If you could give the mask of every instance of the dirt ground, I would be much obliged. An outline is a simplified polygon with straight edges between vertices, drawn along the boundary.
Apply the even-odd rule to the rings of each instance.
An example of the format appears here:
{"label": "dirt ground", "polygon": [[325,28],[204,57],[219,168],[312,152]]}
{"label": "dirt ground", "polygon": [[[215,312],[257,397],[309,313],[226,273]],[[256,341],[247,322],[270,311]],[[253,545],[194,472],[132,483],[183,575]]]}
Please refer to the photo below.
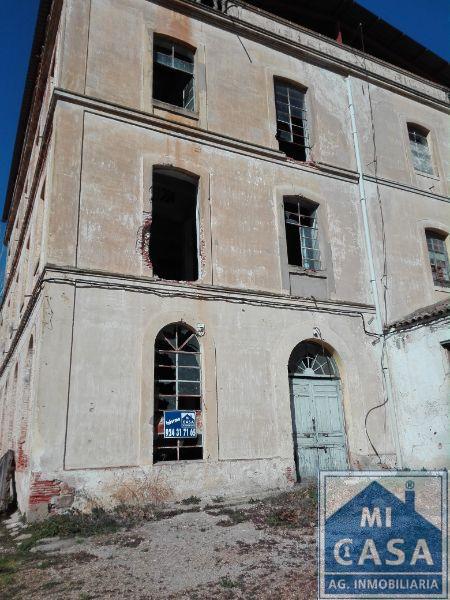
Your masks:
{"label": "dirt ground", "polygon": [[67,535],[73,523],[58,536],[42,537],[44,530],[22,528],[18,531],[8,520],[8,531],[3,524],[0,531],[0,595],[2,599],[42,599],[87,600],[96,598],[192,600],[213,599],[281,599],[312,600],[316,599],[316,495],[314,489],[300,486],[289,492],[231,503],[218,498],[208,504],[195,497],[174,507],[163,509],[130,525],[101,533],[80,529],[82,535]]}

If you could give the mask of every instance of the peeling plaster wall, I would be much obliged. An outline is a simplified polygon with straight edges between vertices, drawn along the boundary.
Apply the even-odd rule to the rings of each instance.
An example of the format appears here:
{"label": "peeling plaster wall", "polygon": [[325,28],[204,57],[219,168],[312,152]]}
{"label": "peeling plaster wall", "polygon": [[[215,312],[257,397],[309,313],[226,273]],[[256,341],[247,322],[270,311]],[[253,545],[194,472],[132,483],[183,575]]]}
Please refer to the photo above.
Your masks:
{"label": "peeling plaster wall", "polygon": [[[72,486],[86,485],[95,477],[103,478],[102,469],[113,469],[118,478],[121,470],[142,468],[153,477],[158,473],[170,480],[174,495],[179,497],[197,485],[214,493],[254,489],[254,485],[270,487],[289,485],[294,471],[291,416],[287,365],[290,353],[298,342],[311,337],[313,327],[320,327],[326,342],[334,347],[341,372],[345,420],[351,464],[356,467],[378,465],[364,433],[364,417],[369,409],[379,403],[380,375],[376,366],[377,356],[370,339],[363,333],[361,319],[265,306],[223,301],[199,300],[167,296],[162,299],[149,288],[147,293],[89,287],[88,280],[76,287],[74,311],[69,290],[58,284],[48,285],[47,290],[54,328],[45,330],[45,364],[41,363],[43,381],[50,377],[54,380],[46,395],[51,401],[41,402],[34,439],[32,470]],[[201,339],[205,440],[205,460],[189,464],[152,465],[154,338],[163,325],[183,319],[188,324],[204,323],[206,332]],[[390,462],[395,453],[388,424],[388,416],[384,408],[373,412],[368,425],[372,440],[385,461]],[[114,285],[114,280],[99,278],[102,286]],[[358,369],[351,367],[355,356],[359,356]],[[73,340],[70,329],[73,314]],[[71,369],[66,365],[71,355]]]}
{"label": "peeling plaster wall", "polygon": [[[387,275],[386,306],[386,322],[391,323],[418,309],[449,297],[449,288],[438,287],[434,284],[430,265],[425,233],[425,229],[431,227],[450,232],[450,204],[436,199],[426,198],[419,194],[414,194],[404,190],[397,190],[379,187],[379,198],[375,183],[368,183],[366,186],[371,223],[373,227],[376,267],[379,274],[384,273],[383,230],[380,217],[384,219],[384,232],[386,247],[386,271]],[[380,298],[384,298],[384,290],[380,284],[379,289]]]}
{"label": "peeling plaster wall", "polygon": [[[54,175],[54,190],[65,189],[64,203],[55,196],[52,204],[49,246],[50,263],[131,275],[148,274],[149,268],[139,251],[144,212],[149,211],[152,166],[165,165],[178,168],[200,176],[199,200],[203,250],[208,268],[203,269],[201,281],[230,287],[281,292],[284,287],[281,277],[282,264],[287,265],[283,240],[282,195],[297,193],[321,202],[324,230],[328,233],[321,240],[324,263],[334,280],[329,299],[370,303],[357,188],[354,184],[315,173],[306,173],[293,166],[282,166],[224,150],[219,147],[197,144],[159,132],[87,112],[80,118],[82,110],[62,104],[59,113],[60,124],[67,119],[67,127],[77,124],[79,133],[83,132],[82,154],[75,163],[73,157],[74,143],[67,145],[65,138],[55,142],[59,158]],[[304,295],[312,295],[315,289],[311,284],[309,294],[307,285]],[[81,171],[80,178],[74,176],[77,168]],[[65,181],[67,172],[71,173],[70,180]],[[70,229],[67,223],[77,223]],[[79,210],[79,221],[74,219]]]}
{"label": "peeling plaster wall", "polygon": [[423,467],[433,469],[450,467],[450,444],[449,415],[450,381],[450,352],[441,346],[441,342],[449,340],[450,320],[444,319],[431,324],[418,326],[392,335],[388,342],[389,361],[392,371],[393,381],[396,392],[401,447],[405,466],[412,469]]}

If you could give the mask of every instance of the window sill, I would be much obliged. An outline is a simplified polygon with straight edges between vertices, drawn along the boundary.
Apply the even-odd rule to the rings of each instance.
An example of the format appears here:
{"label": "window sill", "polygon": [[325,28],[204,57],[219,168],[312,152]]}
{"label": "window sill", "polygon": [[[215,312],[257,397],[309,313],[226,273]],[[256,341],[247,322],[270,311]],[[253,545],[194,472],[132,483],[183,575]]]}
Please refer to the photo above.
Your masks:
{"label": "window sill", "polygon": [[315,271],[307,269],[293,265],[288,265],[288,270],[291,275],[291,273],[303,276],[316,278],[323,279],[327,279],[327,272],[324,270],[319,271]]}
{"label": "window sill", "polygon": [[449,283],[446,285],[439,285],[435,283],[434,286],[434,290],[439,292],[450,293],[450,283]]}
{"label": "window sill", "polygon": [[194,121],[199,121],[199,115],[197,112],[193,112],[181,107],[153,99],[153,108],[161,109],[162,110],[188,118]]}
{"label": "window sill", "polygon": [[163,461],[153,462],[153,467],[178,465],[193,464],[203,463],[207,462],[207,459],[203,458],[201,459],[190,459],[174,461]]}
{"label": "window sill", "polygon": [[416,175],[426,178],[431,179],[436,181],[440,181],[440,177],[438,175],[426,173],[415,169],[414,171]]}

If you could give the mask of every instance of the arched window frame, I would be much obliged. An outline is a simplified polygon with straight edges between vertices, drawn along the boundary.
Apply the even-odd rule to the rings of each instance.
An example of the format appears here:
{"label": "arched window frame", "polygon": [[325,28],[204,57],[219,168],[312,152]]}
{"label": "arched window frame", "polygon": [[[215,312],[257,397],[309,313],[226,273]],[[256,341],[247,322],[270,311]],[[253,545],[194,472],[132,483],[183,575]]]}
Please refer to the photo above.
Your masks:
{"label": "arched window frame", "polygon": [[409,144],[412,162],[415,171],[420,174],[431,175],[435,174],[434,170],[430,139],[430,130],[418,124],[409,122],[407,125]]}
{"label": "arched window frame", "polygon": [[[170,323],[160,330],[155,339],[154,355],[155,359],[154,368],[154,430],[153,459],[154,463],[185,460],[198,460],[203,458],[203,447],[204,443],[202,409],[203,402],[201,346],[195,330],[184,322]],[[188,410],[196,412],[197,438],[177,440],[164,438],[164,410]]]}
{"label": "arched window frame", "polygon": [[274,89],[277,131],[276,135],[280,150],[293,159],[303,162],[310,160],[311,148],[311,120],[309,114],[308,91],[306,87],[302,85],[278,76],[274,77]]}
{"label": "arched window frame", "polygon": [[[159,102],[185,110],[191,113],[195,113],[197,104],[196,95],[195,61],[196,49],[183,42],[155,32],[153,39],[153,101]],[[170,77],[170,85],[162,86],[161,81],[164,76]]]}
{"label": "arched window frame", "polygon": [[428,226],[425,230],[425,235],[428,254],[428,258],[434,283],[436,286],[450,288],[449,237],[449,233]]}
{"label": "arched window frame", "polygon": [[322,267],[319,235],[318,214],[319,204],[313,202],[301,195],[289,195],[283,197],[283,208],[286,242],[287,259],[289,265],[312,271],[321,271]]}
{"label": "arched window frame", "polygon": [[[201,219],[199,202],[200,176],[183,170],[154,164],[152,172],[152,182],[151,213],[150,218],[142,230],[142,245],[144,253],[152,267],[153,275],[164,279],[180,281],[197,281],[202,277],[200,255],[200,223]],[[164,178],[169,181],[169,186],[175,184],[185,184],[186,193],[192,198],[191,205],[193,209],[190,219],[185,222],[192,225],[191,230],[195,228],[195,232],[191,232],[190,239],[195,241],[190,246],[191,253],[187,254],[186,249],[176,258],[182,260],[183,266],[179,262],[177,270],[181,269],[184,274],[179,276],[166,274],[166,268],[159,269],[157,256],[161,254],[161,246],[156,243],[159,232],[155,231],[159,224],[171,228],[168,218],[158,219],[157,199],[159,195],[163,197],[167,194],[159,194],[159,191],[164,189],[164,183],[159,187],[158,180],[164,181]],[[179,217],[180,211],[172,211],[171,215]],[[163,235],[164,241],[168,244],[169,236]],[[185,263],[190,255],[190,267]],[[178,239],[187,239],[178,235]],[[180,194],[174,198],[179,199]],[[195,217],[195,221],[191,217]]]}
{"label": "arched window frame", "polygon": [[338,368],[332,354],[321,344],[309,341],[303,341],[298,344],[292,352],[289,360],[288,369],[290,376],[335,379],[340,379]]}

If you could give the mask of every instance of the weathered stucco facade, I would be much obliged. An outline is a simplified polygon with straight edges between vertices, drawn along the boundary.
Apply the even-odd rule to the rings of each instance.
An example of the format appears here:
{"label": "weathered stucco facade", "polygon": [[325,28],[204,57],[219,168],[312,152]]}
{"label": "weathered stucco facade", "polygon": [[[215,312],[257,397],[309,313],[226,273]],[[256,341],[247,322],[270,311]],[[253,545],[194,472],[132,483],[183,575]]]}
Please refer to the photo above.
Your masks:
{"label": "weathered stucco facade", "polygon": [[399,429],[404,433],[400,436],[403,461],[411,469],[427,468],[431,469],[448,468],[450,451],[449,410],[450,386],[450,302],[444,301],[418,311],[394,324],[387,335],[387,343],[394,388],[397,400]]}
{"label": "weathered stucco facade", "polygon": [[[291,485],[302,473],[294,459],[292,404],[287,362],[299,342],[314,341],[333,358],[338,368],[347,461],[351,468],[387,466],[442,466],[448,458],[448,446],[433,450],[431,460],[402,444],[394,377],[390,386],[381,369],[390,365],[378,320],[370,270],[372,255],[384,326],[416,309],[444,298],[449,289],[433,283],[425,235],[426,228],[448,234],[449,110],[447,89],[238,1],[225,12],[182,0],[66,0],[52,4],[33,103],[7,219],[8,260],[1,319],[1,453],[14,449],[19,508],[32,517],[70,505],[76,493],[110,498],[124,479],[142,476],[177,498],[195,493],[226,494]],[[153,461],[155,338],[166,325],[183,322],[197,334],[200,350],[203,460]],[[157,168],[198,178],[196,216],[198,279],[187,282],[156,278],[146,235],[152,235],[152,178]],[[152,100],[154,36],[163,36],[194,49],[195,110],[191,111]],[[308,161],[291,160],[278,148],[274,77],[296,83],[306,90],[310,147]],[[288,264],[284,204],[285,197],[302,197],[316,206],[321,269],[313,271]],[[407,126],[410,121],[428,129],[434,174],[417,173],[411,158]],[[364,177],[359,176],[349,97],[349,83]]]}

